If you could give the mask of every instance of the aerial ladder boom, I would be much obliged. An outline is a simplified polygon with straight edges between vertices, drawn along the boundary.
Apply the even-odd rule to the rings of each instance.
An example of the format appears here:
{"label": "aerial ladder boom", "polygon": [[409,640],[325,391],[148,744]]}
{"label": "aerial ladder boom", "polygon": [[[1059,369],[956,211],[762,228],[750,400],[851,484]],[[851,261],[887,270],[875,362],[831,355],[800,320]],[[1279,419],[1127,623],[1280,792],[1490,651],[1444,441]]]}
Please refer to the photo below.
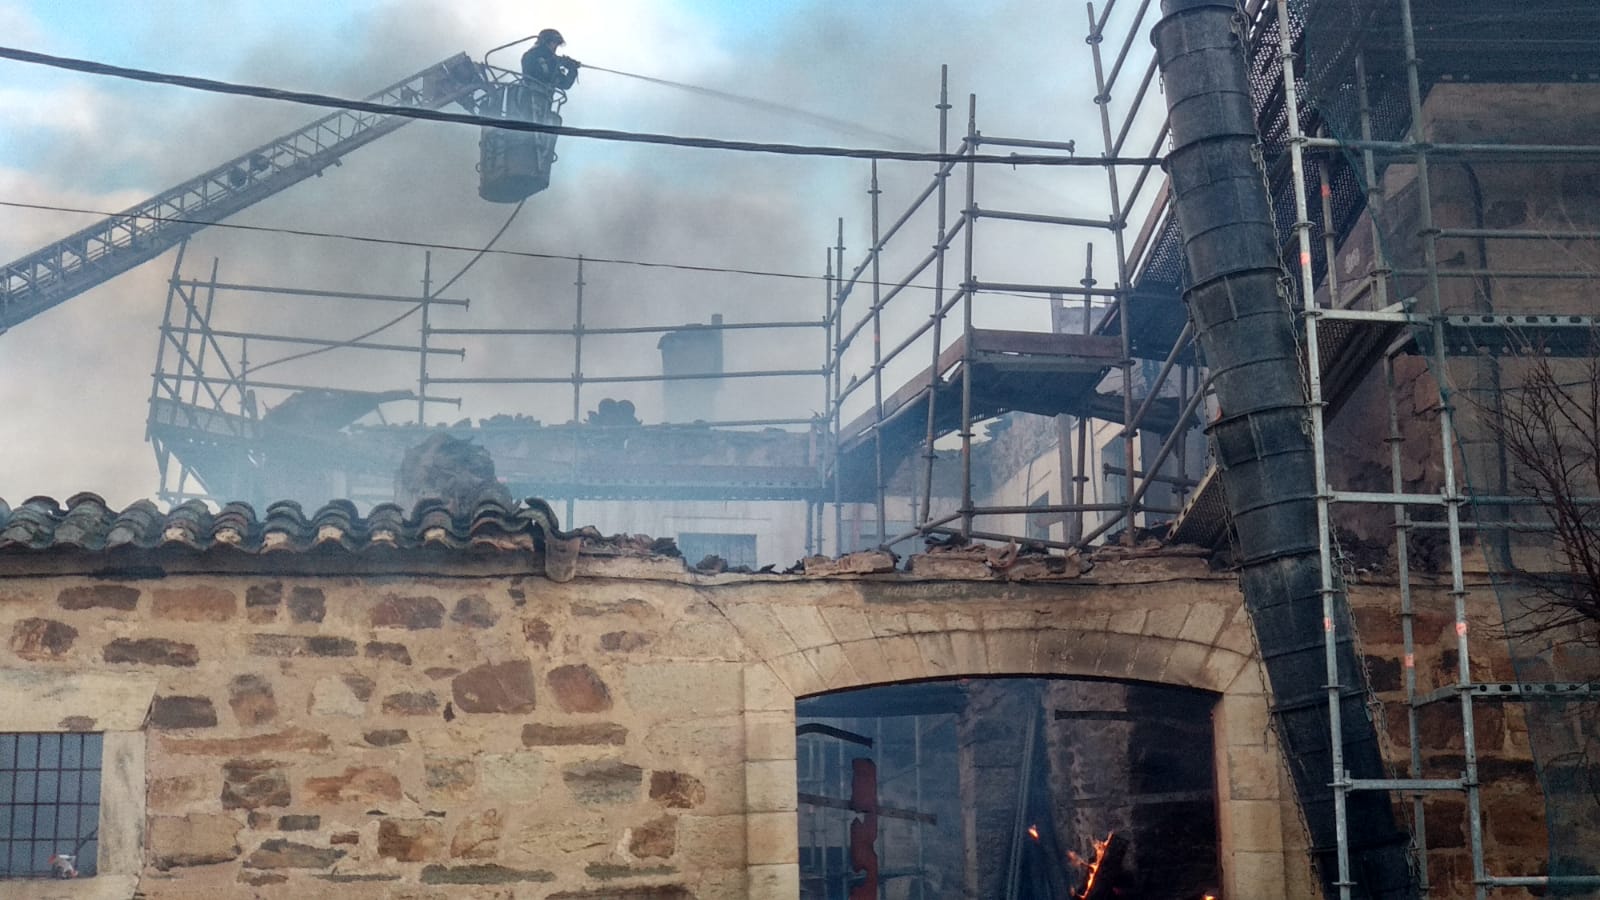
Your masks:
{"label": "aerial ladder boom", "polygon": [[[341,110],[222,164],[186,182],[6,265],[0,272],[0,333],[168,250],[209,224],[223,219],[324,170],[350,152],[396,130],[409,121],[408,117]],[[456,102],[475,110],[478,92],[492,87],[499,73],[473,62],[466,54],[455,55],[366,98],[370,102],[435,110]]]}

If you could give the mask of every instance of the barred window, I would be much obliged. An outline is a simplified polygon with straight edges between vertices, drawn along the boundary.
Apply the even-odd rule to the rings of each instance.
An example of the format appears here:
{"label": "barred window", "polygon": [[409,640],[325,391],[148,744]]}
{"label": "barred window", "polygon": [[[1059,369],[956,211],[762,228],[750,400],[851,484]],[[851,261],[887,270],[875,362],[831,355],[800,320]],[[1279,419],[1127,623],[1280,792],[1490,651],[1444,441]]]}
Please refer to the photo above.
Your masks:
{"label": "barred window", "polygon": [[99,733],[0,733],[0,879],[68,877],[88,877],[96,874],[103,738]]}

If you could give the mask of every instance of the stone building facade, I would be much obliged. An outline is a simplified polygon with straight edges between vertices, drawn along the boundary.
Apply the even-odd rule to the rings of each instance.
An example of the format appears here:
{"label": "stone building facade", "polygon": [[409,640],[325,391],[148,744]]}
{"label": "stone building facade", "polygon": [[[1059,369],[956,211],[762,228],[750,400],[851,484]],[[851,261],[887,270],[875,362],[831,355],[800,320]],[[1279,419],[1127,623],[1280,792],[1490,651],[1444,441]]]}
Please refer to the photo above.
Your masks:
{"label": "stone building facade", "polygon": [[[539,507],[483,507],[462,518],[423,509],[406,519],[383,507],[364,520],[333,506],[308,519],[280,507],[258,522],[236,509],[110,512],[94,497],[76,497],[66,509],[32,502],[0,520],[0,733],[101,733],[104,749],[95,877],[58,881],[0,880],[0,898],[380,897],[569,899],[798,897],[795,699],[865,685],[999,674],[1108,679],[1197,688],[1212,700],[1222,897],[1311,897],[1303,834],[1268,723],[1268,697],[1234,578],[1193,555],[1112,551],[1068,565],[968,551],[916,558],[901,572],[881,553],[808,561],[809,571],[783,576],[697,574],[647,540],[556,535]],[[1535,866],[1540,847],[1523,829],[1536,797],[1489,799],[1490,835],[1524,867]],[[1513,720],[1479,724],[1498,733],[1497,753],[1519,766]],[[1388,590],[1356,590],[1357,603],[1382,608]],[[1441,634],[1426,657],[1437,662],[1447,643]]]}

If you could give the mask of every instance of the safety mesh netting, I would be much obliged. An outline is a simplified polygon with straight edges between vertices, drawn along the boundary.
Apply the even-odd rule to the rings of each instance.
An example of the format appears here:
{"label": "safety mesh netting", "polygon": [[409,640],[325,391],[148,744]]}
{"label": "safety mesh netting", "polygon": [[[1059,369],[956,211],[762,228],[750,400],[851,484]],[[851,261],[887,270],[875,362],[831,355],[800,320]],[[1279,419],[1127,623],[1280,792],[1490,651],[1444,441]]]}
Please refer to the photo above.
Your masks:
{"label": "safety mesh netting", "polygon": [[[1424,777],[1455,777],[1465,768],[1451,573],[1457,567],[1466,592],[1483,831],[1481,868],[1471,857],[1473,819],[1460,794],[1432,795],[1422,803],[1426,852],[1418,855],[1438,896],[1470,891],[1475,872],[1492,876],[1552,876],[1543,896],[1600,896],[1600,830],[1600,330],[1600,5],[1588,0],[1529,0],[1517,4],[1411,0],[1409,30],[1400,0],[1296,0],[1297,17],[1304,23],[1303,84],[1322,127],[1347,146],[1325,161],[1368,195],[1332,221],[1341,245],[1325,288],[1336,306],[1369,309],[1404,301],[1429,319],[1394,356],[1392,381],[1375,369],[1364,387],[1370,398],[1393,397],[1401,466],[1393,479],[1384,402],[1346,411],[1329,446],[1335,484],[1347,490],[1443,492],[1447,444],[1465,505],[1461,547],[1451,547],[1445,506],[1409,508],[1410,528],[1398,530],[1389,506],[1339,513],[1346,553],[1383,557],[1408,577],[1415,604],[1416,729],[1391,707],[1391,737],[1421,744],[1412,756]],[[1410,80],[1414,68],[1422,116],[1414,123]]]}

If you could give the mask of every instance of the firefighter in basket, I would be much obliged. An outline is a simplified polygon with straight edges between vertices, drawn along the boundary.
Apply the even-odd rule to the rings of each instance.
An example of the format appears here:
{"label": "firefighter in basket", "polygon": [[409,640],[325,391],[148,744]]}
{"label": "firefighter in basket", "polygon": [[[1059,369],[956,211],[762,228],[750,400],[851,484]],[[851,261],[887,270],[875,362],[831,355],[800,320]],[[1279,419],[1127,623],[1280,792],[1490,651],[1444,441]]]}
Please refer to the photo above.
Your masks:
{"label": "firefighter in basket", "polygon": [[531,111],[537,118],[553,106],[555,90],[566,91],[575,83],[581,63],[556,52],[565,42],[560,32],[554,29],[544,29],[537,35],[534,45],[521,58],[522,72],[529,98]]}

